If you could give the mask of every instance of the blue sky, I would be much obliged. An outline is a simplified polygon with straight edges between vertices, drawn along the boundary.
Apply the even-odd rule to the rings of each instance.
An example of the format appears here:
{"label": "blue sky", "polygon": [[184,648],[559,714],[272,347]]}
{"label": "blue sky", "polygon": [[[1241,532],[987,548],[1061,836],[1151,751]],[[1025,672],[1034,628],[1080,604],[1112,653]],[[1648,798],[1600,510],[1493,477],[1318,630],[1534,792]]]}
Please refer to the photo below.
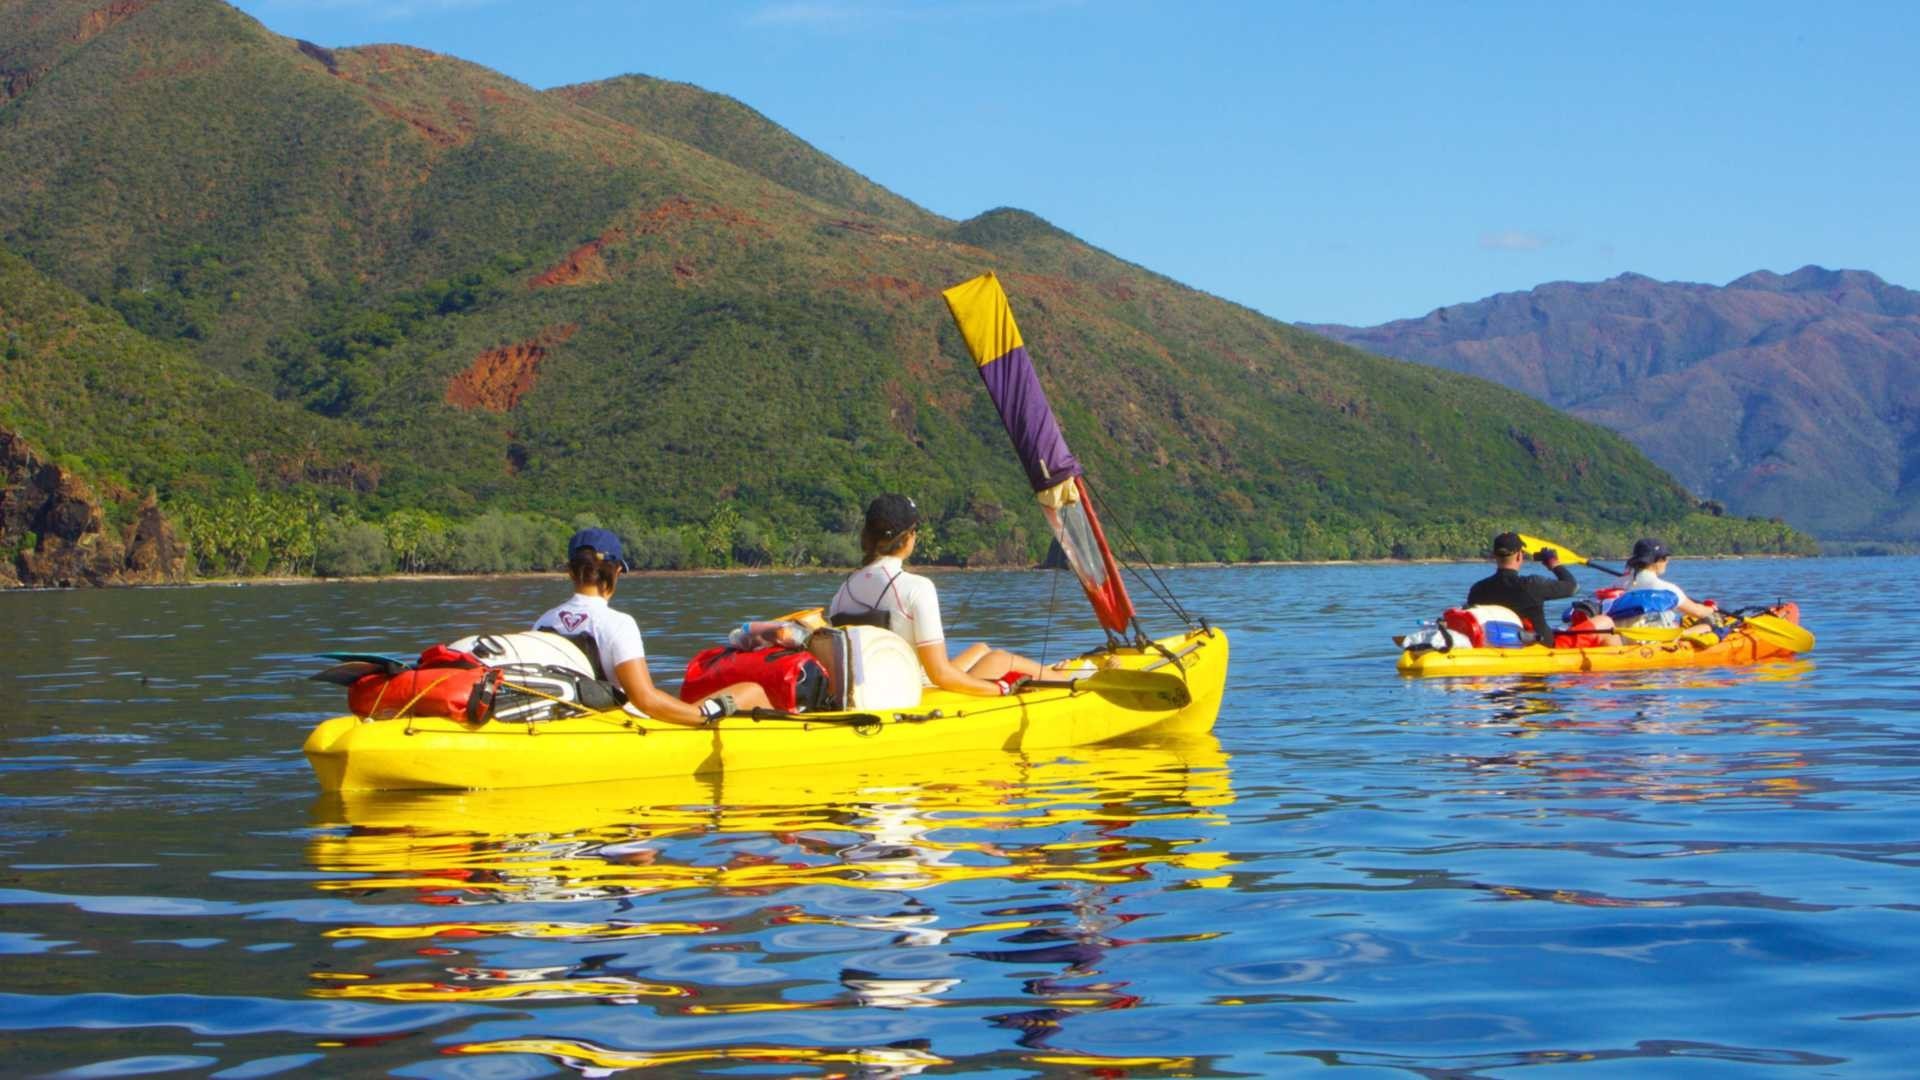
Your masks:
{"label": "blue sky", "polygon": [[940,215],[962,219],[1003,204],[1029,210],[1117,256],[1284,320],[1370,324],[1555,280],[1593,281],[1632,271],[1662,279],[1723,283],[1758,268],[1786,272],[1807,264],[1870,270],[1898,284],[1920,288],[1920,60],[1920,4],[1560,4],[1139,2],[1135,0],[786,0],[662,3],[645,0],[243,0],[237,5],[278,33],[332,46],[394,41],[461,56],[542,88],[636,72],[686,82],[735,97],[859,172]]}

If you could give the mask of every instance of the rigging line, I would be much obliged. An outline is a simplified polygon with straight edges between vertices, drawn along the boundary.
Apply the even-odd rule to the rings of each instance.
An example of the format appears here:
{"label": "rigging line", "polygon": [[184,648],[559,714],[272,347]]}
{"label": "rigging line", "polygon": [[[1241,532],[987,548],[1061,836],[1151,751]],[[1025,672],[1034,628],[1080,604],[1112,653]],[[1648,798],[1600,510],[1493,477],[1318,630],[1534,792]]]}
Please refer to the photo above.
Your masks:
{"label": "rigging line", "polygon": [[1136,583],[1159,601],[1178,618],[1190,624],[1191,620],[1180,606],[1170,592],[1156,586],[1154,582],[1147,580],[1138,567],[1123,556],[1117,556],[1121,569],[1131,573]]}
{"label": "rigging line", "polygon": [[[1194,615],[1177,598],[1172,587],[1160,574],[1158,569],[1139,547],[1135,545],[1145,566],[1164,591],[1167,601],[1182,621],[1190,627],[1195,623]],[[1130,565],[1137,578],[1141,577],[1139,570]]]}
{"label": "rigging line", "polygon": [[1051,627],[1057,612],[1057,598],[1060,569],[1056,564],[1050,574],[1051,582],[1050,598],[1048,608],[1048,616],[1043,628],[1043,636],[1039,662],[1044,668],[1047,663],[1046,657],[1050,640]]}
{"label": "rigging line", "polygon": [[1147,581],[1138,568],[1123,558],[1123,564],[1147,590],[1164,604],[1184,623],[1191,627],[1195,622],[1190,613],[1181,605],[1142,548],[1123,521],[1116,518],[1113,522],[1127,545],[1131,547],[1159,584],[1159,589]]}
{"label": "rigging line", "polygon": [[980,586],[981,572],[978,568],[973,568],[974,581],[967,594],[958,606],[955,614],[963,618],[969,614],[972,601]]}

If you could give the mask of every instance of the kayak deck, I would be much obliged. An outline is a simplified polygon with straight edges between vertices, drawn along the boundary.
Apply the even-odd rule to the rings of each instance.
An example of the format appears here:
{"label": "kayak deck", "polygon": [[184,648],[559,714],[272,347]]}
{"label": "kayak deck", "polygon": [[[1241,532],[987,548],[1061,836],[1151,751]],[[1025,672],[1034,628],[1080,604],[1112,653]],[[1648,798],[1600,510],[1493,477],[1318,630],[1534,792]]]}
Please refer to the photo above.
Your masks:
{"label": "kayak deck", "polygon": [[1401,674],[1414,677],[1475,676],[1506,674],[1551,674],[1646,670],[1664,668],[1734,666],[1793,657],[1797,654],[1745,628],[1730,631],[1722,641],[1696,635],[1681,635],[1658,641],[1629,641],[1624,645],[1587,648],[1553,648],[1537,644],[1516,648],[1455,648],[1451,650],[1402,651],[1396,668]]}
{"label": "kayak deck", "polygon": [[1207,628],[1161,639],[1152,649],[1128,648],[1084,656],[1096,674],[1075,686],[1036,687],[1008,697],[973,697],[930,688],[914,709],[876,713],[828,712],[761,718],[734,715],[704,727],[686,727],[614,710],[529,724],[489,720],[476,725],[457,718],[419,717],[371,720],[345,715],[321,722],[303,747],[323,790],[482,789],[686,776],[758,769],[797,768],[925,754],[983,750],[1055,748],[1091,744],[1144,730],[1203,731],[1211,728],[1221,703],[1228,658],[1226,634]]}

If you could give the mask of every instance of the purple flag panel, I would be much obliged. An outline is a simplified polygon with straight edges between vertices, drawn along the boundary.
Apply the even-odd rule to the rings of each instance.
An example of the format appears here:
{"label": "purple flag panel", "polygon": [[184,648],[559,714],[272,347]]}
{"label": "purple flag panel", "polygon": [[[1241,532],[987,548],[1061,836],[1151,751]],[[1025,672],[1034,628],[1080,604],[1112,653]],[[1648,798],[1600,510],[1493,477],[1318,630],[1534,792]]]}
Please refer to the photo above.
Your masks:
{"label": "purple flag panel", "polygon": [[1026,471],[1033,490],[1039,492],[1082,473],[1081,466],[1068,448],[1024,347],[1018,345],[1009,352],[982,365],[979,370]]}

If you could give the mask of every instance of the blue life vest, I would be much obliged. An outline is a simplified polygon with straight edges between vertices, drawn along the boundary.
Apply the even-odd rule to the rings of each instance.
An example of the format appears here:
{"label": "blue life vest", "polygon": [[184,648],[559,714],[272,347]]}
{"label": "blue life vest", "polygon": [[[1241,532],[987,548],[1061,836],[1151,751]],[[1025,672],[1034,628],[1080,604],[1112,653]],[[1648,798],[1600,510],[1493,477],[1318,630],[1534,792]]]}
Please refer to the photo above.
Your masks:
{"label": "blue life vest", "polygon": [[1667,589],[1634,589],[1626,592],[1613,600],[1606,610],[1607,614],[1616,620],[1631,619],[1663,613],[1675,608],[1679,601],[1678,595]]}

